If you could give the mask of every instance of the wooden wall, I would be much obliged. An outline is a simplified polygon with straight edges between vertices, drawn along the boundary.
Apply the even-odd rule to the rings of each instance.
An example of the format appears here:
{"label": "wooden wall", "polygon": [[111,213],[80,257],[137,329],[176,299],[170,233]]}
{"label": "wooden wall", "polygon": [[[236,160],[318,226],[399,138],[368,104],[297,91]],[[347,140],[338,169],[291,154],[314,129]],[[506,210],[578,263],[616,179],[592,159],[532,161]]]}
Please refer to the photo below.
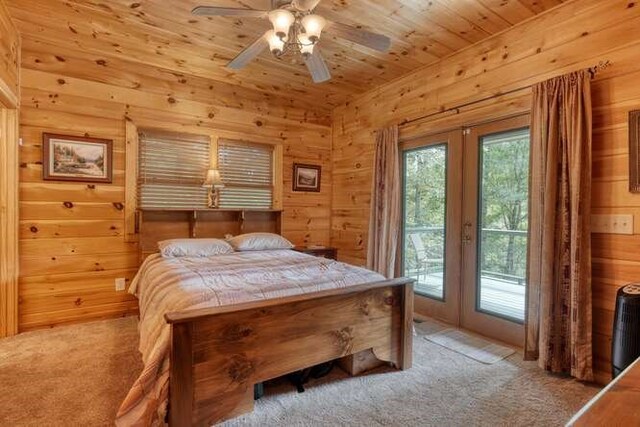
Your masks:
{"label": "wooden wall", "polygon": [[[487,40],[354,99],[334,112],[333,133],[333,155],[332,244],[338,246],[341,260],[358,264],[365,264],[373,151],[373,130],[492,95],[499,94],[567,72],[591,66],[603,60],[611,60],[612,66],[600,74],[593,84],[594,124],[594,153],[593,212],[601,214],[631,213],[635,215],[635,236],[593,234],[593,285],[595,365],[601,380],[606,380],[610,366],[610,338],[616,288],[626,282],[640,279],[640,243],[640,196],[627,192],[628,166],[628,111],[640,108],[640,60],[640,5],[631,0],[573,0]],[[530,95],[525,91],[499,97],[490,102],[462,109],[460,115],[444,114],[402,129],[402,135],[423,133],[528,110]]]}
{"label": "wooden wall", "polygon": [[18,328],[17,319],[18,242],[18,193],[17,189],[18,173],[18,146],[17,111],[19,95],[19,62],[20,40],[19,34],[12,21],[4,1],[0,0],[0,338],[17,333]]}
{"label": "wooden wall", "polygon": [[20,36],[13,22],[6,4],[4,0],[0,0],[0,104],[7,106],[14,107],[18,104],[19,88],[19,69],[20,47]]}
{"label": "wooden wall", "polygon": [[[312,110],[309,104],[252,90],[111,57],[58,47],[55,40],[46,43],[23,34],[21,133],[24,144],[20,151],[20,329],[24,330],[66,323],[135,313],[137,308],[135,299],[123,292],[115,292],[114,279],[119,277],[132,278],[138,266],[137,244],[124,241],[124,230],[125,176],[125,118],[141,128],[147,127],[282,144],[284,148],[284,235],[297,244],[329,244],[331,156],[330,117],[327,111]],[[42,132],[114,139],[114,179],[111,185],[49,182],[42,181]],[[292,165],[294,161],[322,165],[324,170],[321,193],[291,193]]]}

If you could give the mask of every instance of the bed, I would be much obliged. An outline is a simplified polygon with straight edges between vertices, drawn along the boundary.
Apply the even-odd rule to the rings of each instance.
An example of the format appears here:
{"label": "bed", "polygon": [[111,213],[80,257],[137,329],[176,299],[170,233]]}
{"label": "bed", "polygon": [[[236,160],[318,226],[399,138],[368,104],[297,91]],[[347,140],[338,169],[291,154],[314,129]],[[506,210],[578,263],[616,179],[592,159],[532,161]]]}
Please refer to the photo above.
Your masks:
{"label": "bed", "polygon": [[413,285],[409,278],[386,280],[381,276],[365,269],[289,250],[272,250],[236,253],[206,258],[163,258],[158,254],[150,255],[143,264],[130,289],[138,296],[140,305],[140,349],[145,367],[120,408],[116,422],[120,425],[153,425],[166,419],[171,426],[209,426],[253,410],[253,393],[255,384],[324,362],[339,359],[341,366],[354,375],[383,361],[401,369],[408,369],[411,365],[413,302]]}

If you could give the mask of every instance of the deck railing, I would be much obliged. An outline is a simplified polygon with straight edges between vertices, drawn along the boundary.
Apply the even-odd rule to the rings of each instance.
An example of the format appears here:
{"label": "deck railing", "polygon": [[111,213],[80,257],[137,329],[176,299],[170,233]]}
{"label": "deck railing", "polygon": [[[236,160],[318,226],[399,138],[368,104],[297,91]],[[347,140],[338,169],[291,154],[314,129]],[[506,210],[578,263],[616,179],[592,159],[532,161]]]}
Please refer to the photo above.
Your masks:
{"label": "deck railing", "polygon": [[[405,260],[416,259],[416,250],[411,241],[407,236],[414,233],[419,234],[424,241],[423,235],[426,235],[427,243],[424,245],[428,252],[432,252],[431,256],[435,258],[440,254],[444,253],[444,227],[432,226],[424,227],[406,227],[404,231],[405,235],[405,247],[409,253],[405,254]],[[482,276],[489,277],[517,284],[521,286],[526,286],[526,277],[515,274],[509,274],[504,272],[487,269],[481,269]],[[522,249],[526,252],[526,245],[527,231],[495,229],[491,228],[482,228],[482,236],[515,236],[521,239],[524,237],[525,241]],[[432,266],[431,273],[441,273],[444,269],[444,262],[440,266]],[[437,238],[440,242],[432,241]]]}

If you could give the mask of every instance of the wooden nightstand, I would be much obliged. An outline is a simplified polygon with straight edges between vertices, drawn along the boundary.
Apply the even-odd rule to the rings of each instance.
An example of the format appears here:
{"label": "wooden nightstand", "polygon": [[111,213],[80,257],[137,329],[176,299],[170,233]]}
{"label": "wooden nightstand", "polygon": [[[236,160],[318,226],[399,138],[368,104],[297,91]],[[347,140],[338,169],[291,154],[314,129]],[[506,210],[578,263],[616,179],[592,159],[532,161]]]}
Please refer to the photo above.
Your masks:
{"label": "wooden nightstand", "polygon": [[329,259],[337,260],[337,248],[331,247],[305,247],[299,246],[294,248],[294,250],[303,253],[319,257],[323,257]]}

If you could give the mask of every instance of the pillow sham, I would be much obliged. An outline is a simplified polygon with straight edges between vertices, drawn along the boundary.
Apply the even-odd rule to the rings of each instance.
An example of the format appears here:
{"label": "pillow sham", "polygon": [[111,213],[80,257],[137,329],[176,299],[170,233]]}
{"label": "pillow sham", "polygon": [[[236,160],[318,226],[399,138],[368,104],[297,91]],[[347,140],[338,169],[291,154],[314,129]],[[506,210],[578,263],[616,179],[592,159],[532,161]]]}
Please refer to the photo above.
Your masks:
{"label": "pillow sham", "polygon": [[234,252],[233,248],[225,241],[221,239],[209,238],[202,238],[198,239],[170,239],[159,242],[158,245],[161,255],[166,258],[179,257],[206,257],[227,254]]}
{"label": "pillow sham", "polygon": [[266,250],[289,249],[293,248],[294,246],[290,241],[279,235],[271,233],[257,232],[259,233],[249,233],[236,236],[228,239],[228,243],[237,251],[257,251]]}

